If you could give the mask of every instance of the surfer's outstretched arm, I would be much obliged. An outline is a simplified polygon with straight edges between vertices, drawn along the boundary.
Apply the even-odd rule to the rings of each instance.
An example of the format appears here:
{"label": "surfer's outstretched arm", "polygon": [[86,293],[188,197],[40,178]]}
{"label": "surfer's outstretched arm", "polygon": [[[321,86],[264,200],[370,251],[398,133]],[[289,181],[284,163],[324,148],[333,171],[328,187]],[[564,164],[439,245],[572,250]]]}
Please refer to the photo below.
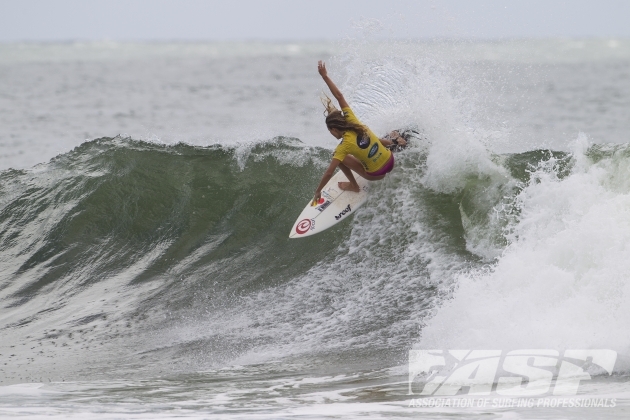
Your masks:
{"label": "surfer's outstretched arm", "polygon": [[328,77],[326,68],[325,63],[320,60],[318,63],[318,71],[327,85],[330,90],[332,94],[338,102],[341,109],[350,107],[341,92],[330,78]]}

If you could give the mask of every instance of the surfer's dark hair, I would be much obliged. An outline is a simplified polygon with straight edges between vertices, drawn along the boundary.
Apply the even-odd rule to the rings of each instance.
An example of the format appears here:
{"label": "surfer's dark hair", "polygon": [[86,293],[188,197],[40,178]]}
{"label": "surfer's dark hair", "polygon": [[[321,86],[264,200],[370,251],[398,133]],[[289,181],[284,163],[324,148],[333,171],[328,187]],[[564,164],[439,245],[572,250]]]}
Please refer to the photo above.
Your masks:
{"label": "surfer's dark hair", "polygon": [[359,138],[363,137],[367,134],[366,129],[363,125],[354,123],[347,121],[342,112],[337,109],[333,104],[331,99],[327,96],[322,97],[322,102],[325,108],[324,115],[326,115],[325,123],[329,129],[335,128],[343,132],[348,131],[354,131]]}

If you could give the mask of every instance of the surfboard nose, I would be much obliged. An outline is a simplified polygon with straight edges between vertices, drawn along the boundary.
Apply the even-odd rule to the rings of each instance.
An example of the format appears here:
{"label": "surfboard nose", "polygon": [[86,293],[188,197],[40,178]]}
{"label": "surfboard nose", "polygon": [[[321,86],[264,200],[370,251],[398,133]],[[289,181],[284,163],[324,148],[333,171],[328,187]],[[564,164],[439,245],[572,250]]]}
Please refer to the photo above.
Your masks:
{"label": "surfboard nose", "polygon": [[353,213],[366,201],[369,189],[369,181],[355,173],[355,178],[360,187],[360,192],[346,191],[337,188],[338,182],[348,181],[342,171],[338,171],[331,179],[322,190],[322,196],[313,207],[310,201],[295,222],[289,234],[289,238],[299,238],[309,236],[321,232],[346,219]]}

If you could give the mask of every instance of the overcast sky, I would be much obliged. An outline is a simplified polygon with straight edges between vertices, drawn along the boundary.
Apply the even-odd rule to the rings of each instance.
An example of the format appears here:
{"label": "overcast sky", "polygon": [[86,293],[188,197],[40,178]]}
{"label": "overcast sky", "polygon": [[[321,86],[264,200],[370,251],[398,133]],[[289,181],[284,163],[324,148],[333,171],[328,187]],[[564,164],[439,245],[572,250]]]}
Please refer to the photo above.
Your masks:
{"label": "overcast sky", "polygon": [[630,37],[630,0],[387,0],[110,0],[0,0],[0,41],[114,40],[327,40],[366,35],[382,38],[427,38],[438,37],[493,38],[535,37]]}

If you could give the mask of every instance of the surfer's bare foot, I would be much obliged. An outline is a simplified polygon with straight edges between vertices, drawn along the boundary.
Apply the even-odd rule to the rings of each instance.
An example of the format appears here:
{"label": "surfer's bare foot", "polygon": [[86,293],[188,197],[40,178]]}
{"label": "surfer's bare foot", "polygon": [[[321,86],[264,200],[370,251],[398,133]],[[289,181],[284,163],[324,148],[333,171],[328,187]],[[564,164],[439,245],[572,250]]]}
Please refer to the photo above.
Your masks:
{"label": "surfer's bare foot", "polygon": [[360,188],[357,184],[353,184],[350,182],[338,182],[338,185],[340,189],[345,191],[360,192]]}
{"label": "surfer's bare foot", "polygon": [[394,130],[384,137],[380,139],[384,146],[390,149],[395,148],[398,150],[407,147],[407,142],[404,137],[402,137],[398,131]]}
{"label": "surfer's bare foot", "polygon": [[407,141],[400,134],[396,129],[395,131],[393,131],[389,134],[389,138],[392,139],[395,144],[404,147],[407,145]]}

